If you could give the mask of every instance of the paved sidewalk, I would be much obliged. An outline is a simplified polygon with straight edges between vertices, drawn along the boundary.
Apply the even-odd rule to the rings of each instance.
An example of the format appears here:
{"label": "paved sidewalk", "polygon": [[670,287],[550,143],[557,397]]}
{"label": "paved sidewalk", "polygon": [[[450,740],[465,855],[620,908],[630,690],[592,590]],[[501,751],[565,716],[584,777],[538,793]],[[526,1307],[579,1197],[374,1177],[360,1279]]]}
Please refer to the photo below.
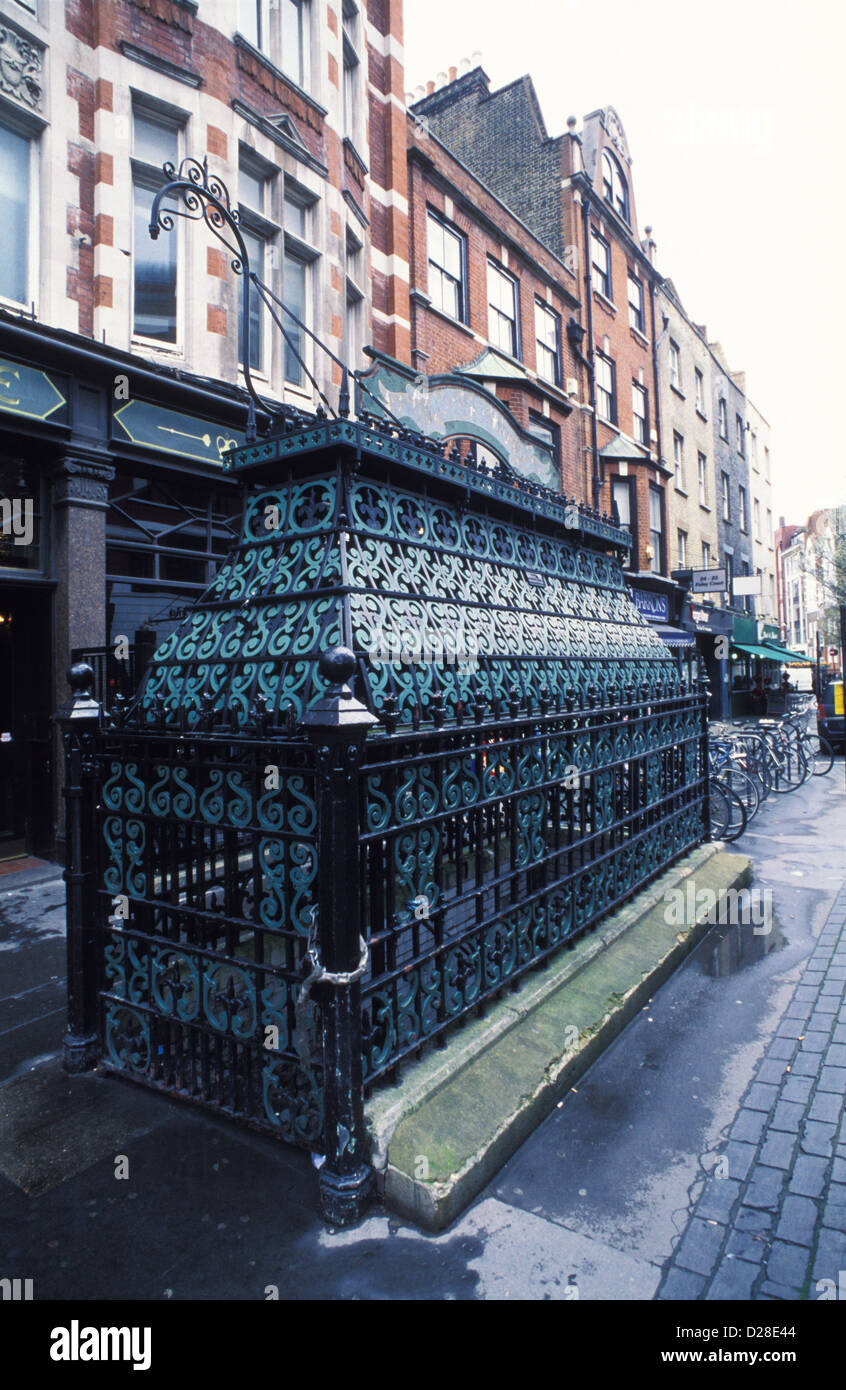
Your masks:
{"label": "paved sidewalk", "polygon": [[[846,1271],[846,914],[846,884],[837,897],[774,1037],[751,1083],[690,1220],[668,1263],[656,1298],[681,1300],[818,1299],[825,1290],[834,1298],[841,1271]],[[832,1280],[830,1289],[817,1288],[820,1280]]]}

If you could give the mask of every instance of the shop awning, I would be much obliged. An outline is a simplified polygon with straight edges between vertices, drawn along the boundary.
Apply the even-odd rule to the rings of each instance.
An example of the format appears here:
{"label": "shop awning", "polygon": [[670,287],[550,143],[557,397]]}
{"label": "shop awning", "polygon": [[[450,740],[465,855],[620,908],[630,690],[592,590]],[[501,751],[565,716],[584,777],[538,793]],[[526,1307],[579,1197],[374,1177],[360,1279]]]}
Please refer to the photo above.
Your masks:
{"label": "shop awning", "polygon": [[652,624],[653,629],[667,645],[675,647],[694,647],[696,638],[694,633],[669,625]]}
{"label": "shop awning", "polygon": [[776,653],[773,649],[767,648],[757,645],[744,644],[732,642],[732,654],[735,655],[751,656],[757,659],[766,660],[773,662],[783,662],[785,658]]}
{"label": "shop awning", "polygon": [[766,647],[777,654],[776,659],[784,663],[791,664],[800,664],[807,665],[813,663],[809,656],[793,652],[786,648],[771,642],[767,642]]}

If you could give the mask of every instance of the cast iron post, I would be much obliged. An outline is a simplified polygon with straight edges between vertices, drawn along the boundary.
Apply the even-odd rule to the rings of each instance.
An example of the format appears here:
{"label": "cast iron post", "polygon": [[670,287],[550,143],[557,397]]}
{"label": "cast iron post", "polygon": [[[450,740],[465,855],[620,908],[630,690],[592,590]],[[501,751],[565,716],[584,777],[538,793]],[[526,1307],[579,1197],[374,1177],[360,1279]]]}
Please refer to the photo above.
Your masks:
{"label": "cast iron post", "polygon": [[303,720],[314,748],[318,807],[318,941],[321,967],[328,977],[319,987],[323,1026],[324,1112],[326,1160],[320,1171],[321,1204],[324,1218],[333,1225],[350,1226],[360,1220],[372,1186],[372,1170],[368,1162],[365,1142],[361,1050],[361,976],[349,981],[337,978],[356,974],[362,964],[359,870],[359,799],[360,767],[368,729],[378,721],[353,695],[348,682],[355,668],[355,656],[347,647],[334,647],[323,654],[318,670],[330,686],[325,695]]}
{"label": "cast iron post", "polygon": [[704,822],[707,842],[712,839],[711,828],[710,797],[710,769],[708,736],[709,732],[709,715],[711,691],[706,670],[697,683],[697,693],[700,703],[701,730],[700,745],[703,764],[704,792]]}
{"label": "cast iron post", "polygon": [[63,877],[67,888],[67,942],[68,1024],[63,1049],[63,1067],[69,1073],[83,1072],[96,1066],[99,1055],[97,1020],[97,934],[93,884],[94,788],[91,763],[93,736],[99,728],[100,706],[92,694],[94,672],[87,663],[79,663],[69,667],[68,680],[73,695],[55,716],[61,730],[65,751],[66,865]]}

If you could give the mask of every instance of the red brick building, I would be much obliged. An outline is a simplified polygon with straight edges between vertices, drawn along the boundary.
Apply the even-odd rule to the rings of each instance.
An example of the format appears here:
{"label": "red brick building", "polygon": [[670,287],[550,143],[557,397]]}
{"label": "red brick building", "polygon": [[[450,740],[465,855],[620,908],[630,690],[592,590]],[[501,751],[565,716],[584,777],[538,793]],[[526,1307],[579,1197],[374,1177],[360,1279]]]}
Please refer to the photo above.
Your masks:
{"label": "red brick building", "polygon": [[463,166],[426,125],[411,117],[408,124],[408,178],[410,205],[411,359],[416,371],[429,377],[449,372],[483,386],[505,404],[519,427],[551,449],[555,462],[556,486],[569,494],[584,495],[583,463],[570,395],[575,393],[579,372],[566,332],[567,321],[578,309],[575,275],[473,174]]}
{"label": "red brick building", "polygon": [[[429,163],[443,182],[447,170],[456,189],[481,185],[494,220],[488,234],[504,243],[522,271],[529,266],[529,280],[519,288],[519,309],[524,325],[541,284],[552,293],[551,309],[559,314],[567,369],[579,386],[561,403],[549,392],[547,406],[561,415],[574,406],[572,417],[561,430],[564,485],[607,512],[614,506],[634,537],[632,568],[668,573],[665,481],[672,471],[663,463],[657,370],[654,289],[658,277],[651,264],[652,242],[639,238],[629,153],[621,123],[611,107],[588,115],[579,136],[572,121],[566,135],[548,136],[531,80],[527,76],[493,93],[484,72],[478,66],[413,104],[418,130],[411,138],[411,168]],[[490,259],[490,245],[478,249],[469,263],[468,300],[482,306],[470,329],[490,337],[503,333],[500,302],[491,306],[497,292],[478,283],[479,258]],[[524,373],[537,376],[539,335],[525,330],[512,338]],[[433,194],[421,176],[412,186],[413,248]],[[497,393],[513,403],[521,423],[531,415],[531,389],[497,383]],[[433,334],[438,351],[455,348],[442,332]],[[414,285],[418,287],[422,257],[415,253]],[[413,349],[427,351],[426,343],[413,337]],[[421,321],[420,335],[434,331]],[[454,161],[450,170],[444,146]]]}

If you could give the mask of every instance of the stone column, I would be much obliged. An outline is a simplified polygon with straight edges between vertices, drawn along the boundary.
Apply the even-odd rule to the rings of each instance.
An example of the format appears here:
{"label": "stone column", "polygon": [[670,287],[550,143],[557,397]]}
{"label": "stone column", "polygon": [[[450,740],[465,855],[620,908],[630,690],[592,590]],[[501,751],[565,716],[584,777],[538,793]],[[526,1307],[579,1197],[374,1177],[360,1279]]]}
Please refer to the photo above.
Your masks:
{"label": "stone column", "polygon": [[[99,449],[70,445],[64,459],[54,469],[51,480],[52,546],[52,572],[57,582],[53,612],[52,690],[51,707],[56,710],[64,701],[67,689],[66,676],[73,648],[102,646],[106,642],[105,569],[108,485],[115,475],[107,454]],[[61,795],[62,761],[60,744],[56,736],[52,755],[54,812],[57,845],[64,841],[64,803]]]}

